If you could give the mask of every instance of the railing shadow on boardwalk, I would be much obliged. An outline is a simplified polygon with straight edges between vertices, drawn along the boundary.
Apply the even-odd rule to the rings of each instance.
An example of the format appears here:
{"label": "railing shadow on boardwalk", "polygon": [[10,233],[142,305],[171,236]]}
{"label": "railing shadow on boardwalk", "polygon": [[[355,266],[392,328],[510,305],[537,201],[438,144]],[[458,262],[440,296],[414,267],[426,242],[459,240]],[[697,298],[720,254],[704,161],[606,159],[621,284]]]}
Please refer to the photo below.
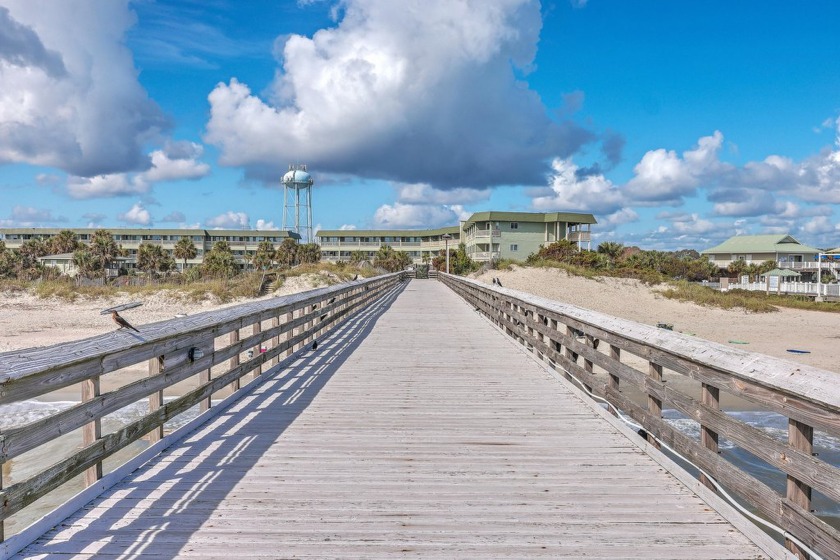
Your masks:
{"label": "railing shadow on boardwalk", "polygon": [[[201,426],[134,473],[129,479],[115,486],[60,524],[50,543],[34,542],[38,555],[64,553],[62,543],[73,542],[76,549],[81,547],[99,557],[130,558],[150,553],[159,558],[176,558],[196,530],[200,528],[264,454],[311,403],[332,376],[369,334],[378,320],[403,290],[407,283],[402,283],[385,297],[345,322],[319,342],[316,350],[309,350],[265,372],[262,381],[207,424]],[[87,513],[101,507],[109,512],[88,525],[80,521]],[[132,545],[126,546],[126,538],[113,539],[117,533],[131,536]],[[150,506],[158,510],[168,504],[165,514],[148,513]],[[151,482],[152,479],[166,479],[168,483]],[[26,558],[28,552],[25,548],[19,555]],[[254,516],[259,515],[257,503]]]}

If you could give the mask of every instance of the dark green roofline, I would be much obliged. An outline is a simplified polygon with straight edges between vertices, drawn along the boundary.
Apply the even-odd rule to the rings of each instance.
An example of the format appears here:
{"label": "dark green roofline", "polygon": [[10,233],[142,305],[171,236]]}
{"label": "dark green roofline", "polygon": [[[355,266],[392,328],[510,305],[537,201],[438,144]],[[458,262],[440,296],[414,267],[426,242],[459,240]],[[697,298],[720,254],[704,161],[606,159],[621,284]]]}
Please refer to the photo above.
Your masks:
{"label": "dark green roofline", "polygon": [[469,219],[464,222],[465,226],[478,222],[494,222],[498,221],[509,222],[523,222],[544,223],[563,222],[575,224],[596,224],[597,222],[593,214],[573,213],[565,213],[559,212],[547,213],[512,212],[494,211],[474,213]]}
{"label": "dark green roofline", "polygon": [[443,228],[433,229],[401,230],[320,230],[316,233],[316,237],[421,237],[438,236],[446,234],[455,235],[459,235],[461,229],[457,226]]}
{"label": "dark green roofline", "polygon": [[68,230],[78,234],[91,234],[98,230],[103,229],[113,234],[120,235],[124,234],[137,235],[172,235],[189,236],[200,235],[206,237],[216,236],[283,237],[289,237],[300,240],[300,235],[292,231],[280,230],[242,230],[220,229],[165,229],[143,228],[111,228],[107,227],[97,228],[69,228],[0,228],[0,234],[23,235],[44,235],[57,234],[62,231]]}

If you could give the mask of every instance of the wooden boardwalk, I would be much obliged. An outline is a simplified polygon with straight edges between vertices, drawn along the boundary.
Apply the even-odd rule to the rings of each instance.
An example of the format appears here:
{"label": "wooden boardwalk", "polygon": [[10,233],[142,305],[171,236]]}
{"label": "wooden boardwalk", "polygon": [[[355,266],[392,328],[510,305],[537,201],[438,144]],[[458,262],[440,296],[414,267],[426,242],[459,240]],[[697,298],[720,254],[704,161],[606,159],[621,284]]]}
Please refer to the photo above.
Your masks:
{"label": "wooden boardwalk", "polygon": [[653,458],[640,449],[641,439],[620,428],[516,346],[449,289],[433,280],[414,280],[395,297],[349,321],[291,368],[269,374],[266,381],[203,427],[23,551],[21,557],[36,558],[65,554],[78,558],[330,558],[415,556],[449,558],[763,558],[767,555],[714,509],[666,470],[667,460]]}

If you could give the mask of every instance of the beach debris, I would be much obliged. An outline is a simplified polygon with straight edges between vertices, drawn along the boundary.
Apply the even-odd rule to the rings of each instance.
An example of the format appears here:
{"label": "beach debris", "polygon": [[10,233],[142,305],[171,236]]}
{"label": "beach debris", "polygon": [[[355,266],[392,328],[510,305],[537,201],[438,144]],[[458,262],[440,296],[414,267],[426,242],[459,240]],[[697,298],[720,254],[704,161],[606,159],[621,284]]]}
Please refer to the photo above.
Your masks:
{"label": "beach debris", "polygon": [[749,342],[737,340],[729,340],[728,342],[731,344],[745,345],[749,344]]}
{"label": "beach debris", "polygon": [[119,329],[127,328],[139,333],[140,331],[134,327],[127,321],[119,315],[117,311],[111,311],[111,315],[113,320],[119,327]]}
{"label": "beach debris", "polygon": [[787,349],[786,351],[790,353],[797,354],[809,354],[812,352],[808,350],[796,349]]}
{"label": "beach debris", "polygon": [[656,326],[661,329],[663,329],[673,331],[674,325],[672,324],[667,323],[659,322]]}

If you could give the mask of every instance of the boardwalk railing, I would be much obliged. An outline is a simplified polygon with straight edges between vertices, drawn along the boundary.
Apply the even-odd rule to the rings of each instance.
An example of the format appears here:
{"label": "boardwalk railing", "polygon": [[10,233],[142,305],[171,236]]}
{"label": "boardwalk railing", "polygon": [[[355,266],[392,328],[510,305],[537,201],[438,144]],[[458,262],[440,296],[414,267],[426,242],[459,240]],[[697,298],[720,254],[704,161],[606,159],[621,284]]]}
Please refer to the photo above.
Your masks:
{"label": "boardwalk railing", "polygon": [[[840,559],[840,532],[811,512],[817,498],[836,514],[840,498],[840,469],[814,453],[815,432],[821,437],[840,440],[840,394],[837,390],[839,374],[784,360],[738,350],[685,335],[621,319],[504,288],[497,288],[459,277],[441,274],[439,278],[508,334],[597,395],[604,398],[642,425],[653,445],[655,436],[699,467],[768,520],[787,531],[786,547],[802,558],[807,555],[793,540],[797,540],[825,558]],[[720,409],[721,390],[747,402],[755,409],[776,413],[788,419],[787,441]],[[780,473],[782,493],[755,477],[718,450],[724,439]],[[663,409],[671,409],[699,426],[699,434],[693,437],[662,418]],[[676,375],[689,379],[696,392],[693,396],[666,381]]]}
{"label": "boardwalk railing", "polygon": [[[103,461],[143,437],[154,442],[162,437],[165,423],[198,405],[202,411],[210,407],[213,395],[223,390],[238,390],[243,377],[252,373],[254,378],[300,348],[307,348],[313,340],[394,288],[403,277],[397,273],[284,297],[280,297],[141,326],[139,333],[122,331],[49,347],[0,353],[0,405],[21,405],[60,389],[81,384],[81,402],[42,419],[0,431],[0,459],[6,479],[0,489],[0,541],[4,541],[2,528],[8,518],[84,473],[86,485],[95,484],[103,475]],[[67,457],[49,457],[53,464],[28,466],[22,471],[35,470],[20,481],[15,468],[22,455],[81,429],[81,437]],[[103,417],[148,398],[148,412],[118,429],[103,435]],[[107,392],[100,391],[102,382],[120,369],[148,363],[148,375]],[[188,379],[194,383],[187,392],[164,403],[164,390]],[[9,486],[8,473],[10,464],[14,482]]]}

